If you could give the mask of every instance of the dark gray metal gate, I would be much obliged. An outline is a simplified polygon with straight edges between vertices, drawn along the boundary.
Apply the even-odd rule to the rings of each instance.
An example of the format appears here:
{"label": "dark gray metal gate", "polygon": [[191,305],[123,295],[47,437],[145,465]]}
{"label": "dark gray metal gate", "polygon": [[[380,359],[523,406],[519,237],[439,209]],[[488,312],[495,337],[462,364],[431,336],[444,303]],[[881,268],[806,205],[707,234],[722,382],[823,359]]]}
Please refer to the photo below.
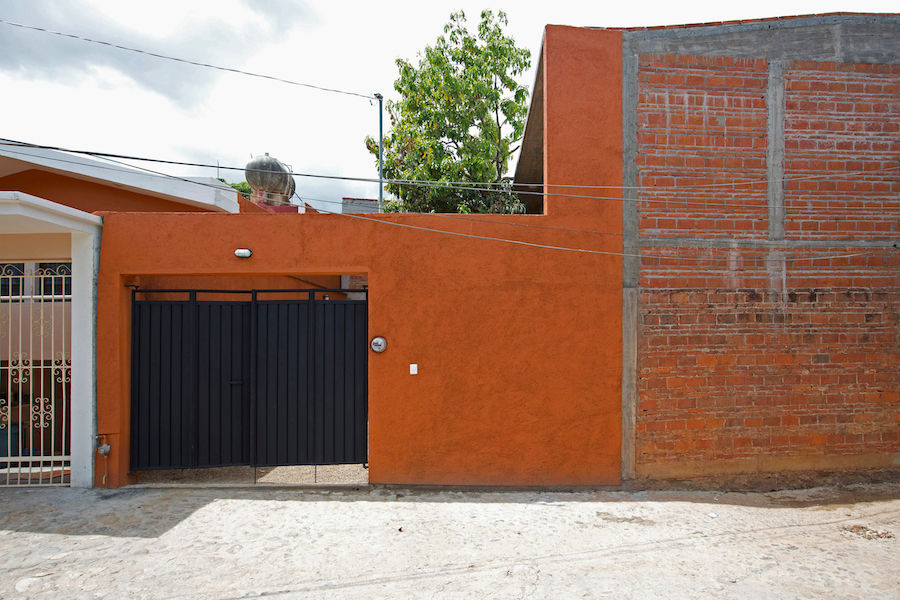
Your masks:
{"label": "dark gray metal gate", "polygon": [[[363,300],[329,300],[325,293],[361,292],[357,290],[258,290],[246,291],[198,290],[134,290],[132,305],[131,470],[194,468],[241,465],[262,466],[367,463],[367,302]],[[186,301],[169,299],[187,295]]]}

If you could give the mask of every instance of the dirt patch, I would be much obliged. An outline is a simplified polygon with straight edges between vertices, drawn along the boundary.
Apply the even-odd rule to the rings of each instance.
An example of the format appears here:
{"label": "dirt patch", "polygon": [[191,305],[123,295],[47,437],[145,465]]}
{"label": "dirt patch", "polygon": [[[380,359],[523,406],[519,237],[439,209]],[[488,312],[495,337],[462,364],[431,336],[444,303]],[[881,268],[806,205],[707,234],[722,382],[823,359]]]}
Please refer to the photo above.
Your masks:
{"label": "dirt patch", "polygon": [[655,525],[655,521],[636,516],[625,517],[621,516],[616,516],[610,513],[598,511],[595,515],[604,521],[615,523],[632,523],[650,526],[651,525]]}

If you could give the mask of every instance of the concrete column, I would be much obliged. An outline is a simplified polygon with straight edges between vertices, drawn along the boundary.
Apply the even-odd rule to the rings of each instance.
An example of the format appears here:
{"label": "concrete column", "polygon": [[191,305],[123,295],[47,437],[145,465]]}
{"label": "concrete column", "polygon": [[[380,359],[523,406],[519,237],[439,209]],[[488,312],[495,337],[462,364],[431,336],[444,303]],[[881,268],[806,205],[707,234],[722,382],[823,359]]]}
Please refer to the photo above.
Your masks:
{"label": "concrete column", "polygon": [[637,407],[639,320],[639,287],[641,242],[639,238],[638,184],[637,151],[637,108],[639,83],[638,76],[639,67],[637,53],[627,33],[623,37],[623,111],[622,115],[623,135],[623,250],[622,365],[621,405],[622,419],[621,475],[623,480],[634,479],[636,472],[636,419]]}
{"label": "concrete column", "polygon": [[774,241],[784,239],[785,197],[783,177],[784,173],[785,139],[784,134],[785,104],[783,65],[781,61],[773,60],[769,62],[769,73],[767,91],[767,140],[768,218],[768,239]]}
{"label": "concrete column", "polygon": [[96,425],[96,286],[99,269],[100,228],[91,233],[73,232],[71,238],[72,277],[71,372],[71,487],[93,487]]}

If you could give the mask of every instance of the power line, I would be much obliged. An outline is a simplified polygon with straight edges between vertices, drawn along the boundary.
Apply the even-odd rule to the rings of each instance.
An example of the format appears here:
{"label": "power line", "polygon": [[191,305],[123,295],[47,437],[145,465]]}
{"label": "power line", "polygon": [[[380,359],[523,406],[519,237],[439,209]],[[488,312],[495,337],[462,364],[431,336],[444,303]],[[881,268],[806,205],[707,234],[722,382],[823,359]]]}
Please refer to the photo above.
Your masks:
{"label": "power line", "polygon": [[[715,261],[716,266],[722,264],[721,259],[700,257],[694,258],[679,256],[674,256],[635,254],[601,251],[544,245],[516,240],[469,234],[398,223],[381,219],[355,214],[339,213],[317,208],[316,210],[328,214],[359,219],[419,230],[471,238],[520,244],[550,249],[563,250],[645,259],[690,261],[689,266],[695,266],[700,261],[706,260]],[[784,257],[784,262],[792,262],[839,259],[860,256],[865,256],[864,251],[846,254],[821,256],[791,257]],[[318,202],[337,203],[333,201],[309,197],[304,198],[295,192],[294,196],[302,202],[309,200]],[[706,252],[710,250],[725,251],[734,250],[731,248],[688,248],[702,252]],[[431,214],[428,216],[445,217],[455,217],[458,215],[438,214]],[[507,225],[518,225],[536,227],[541,227],[528,224],[502,223]],[[750,269],[736,269],[726,268],[727,272],[738,271],[747,271]],[[605,233],[586,230],[568,230],[572,231],[580,231],[584,233]],[[768,257],[758,256],[749,258],[768,261]],[[500,221],[489,221],[481,220],[482,223],[501,223]],[[656,248],[647,248],[648,251],[661,250]],[[569,229],[548,227],[548,229]],[[679,252],[687,248],[678,248]],[[764,247],[758,250],[769,250]],[[464,214],[459,216],[465,218]]]}
{"label": "power line", "polygon": [[161,54],[121,45],[111,42],[93,39],[77,35],[19,23],[0,18],[0,23],[21,28],[106,46],[126,51],[133,52],[153,57],[191,65],[244,75],[322,91],[336,93],[370,99],[374,99],[373,95],[354,92],[320,86],[286,79],[274,76],[250,72],[234,68],[215,65]]}
{"label": "power line", "polygon": [[[227,191],[224,187],[217,186],[187,178],[174,175],[136,165],[131,165],[108,157],[98,156],[97,158],[118,164],[129,168],[122,168],[106,165],[91,165],[91,168],[114,171],[120,173],[135,174],[135,170],[143,171],[147,173],[151,176],[182,181],[186,183],[208,187],[215,189]],[[53,157],[46,157],[50,161],[84,166],[84,162]],[[6,153],[25,157],[34,158],[35,155],[24,152],[18,152],[10,150],[5,150]],[[227,183],[221,184],[233,190]]]}
{"label": "power line", "polygon": [[[305,83],[274,76],[180,58],[126,46],[111,42],[89,38],[83,36],[15,22],[0,18],[0,23],[20,28],[96,44],[166,60],[269,80],[306,88],[358,97],[370,100],[376,99],[375,95],[355,92]],[[513,185],[524,187],[559,187],[563,188],[641,190],[645,186],[625,186],[533,183],[517,183]],[[454,187],[471,184],[471,182],[452,181],[392,180],[386,179],[382,182],[400,185],[423,185],[428,184],[443,185],[448,184],[455,189],[476,189],[469,187]],[[767,183],[769,179],[760,179],[738,182],[699,184],[688,186],[679,186],[679,189],[695,189],[744,186]],[[373,178],[345,178],[297,173],[298,176],[311,177],[324,177],[357,181],[380,182]],[[809,176],[783,177],[774,181],[798,181],[821,178],[826,175],[807,175]],[[557,197],[608,199],[618,199],[612,198],[551,194]],[[476,184],[482,186],[504,185],[499,182],[485,182]],[[844,172],[844,174],[865,174],[873,171]],[[211,166],[204,165],[174,162],[170,164],[182,164],[192,166]],[[135,157],[116,157],[134,160],[152,160]],[[98,156],[102,153],[97,153],[69,150]],[[543,194],[541,192],[520,191],[519,193]],[[237,168],[221,167],[229,170]],[[829,174],[832,178],[834,173]]]}
{"label": "power line", "polygon": [[[690,261],[689,266],[697,266],[700,261],[714,261],[714,265],[721,265],[721,259],[699,257],[691,258],[680,256],[649,255],[644,254],[603,251],[542,244],[520,240],[476,235],[412,225],[354,214],[339,213],[322,208],[313,207],[318,211],[328,214],[357,219],[404,228],[467,238],[500,242],[537,248],[599,255],[638,258],[644,260],[656,259],[658,267],[663,260],[679,261],[678,267],[681,261]],[[496,223],[536,228],[568,231],[589,234],[612,235],[622,235],[617,233],[516,223],[478,219],[482,223]],[[184,178],[139,166],[131,167],[154,175],[221,190],[220,186]],[[803,257],[784,257],[785,262],[840,259],[864,255],[864,252],[840,255]],[[464,215],[432,214],[432,216],[466,219],[474,223],[477,218],[468,218]],[[343,202],[308,197],[306,200],[335,204]],[[104,159],[122,165],[126,164],[105,155]],[[727,272],[742,272],[750,270],[727,268]],[[296,191],[293,195],[302,202],[306,201]],[[748,257],[764,261],[766,257]],[[109,167],[115,170],[126,172],[131,171]],[[15,153],[30,156],[25,153]]]}
{"label": "power line", "polygon": [[[712,261],[718,266],[722,264],[721,259],[700,257],[692,258],[680,256],[651,255],[605,251],[566,247],[488,236],[482,236],[406,224],[354,214],[340,213],[317,207],[312,207],[317,211],[332,215],[358,219],[410,229],[474,239],[494,241],[545,249],[634,258],[645,260],[657,259],[657,266],[661,266],[661,260],[679,261],[678,265],[666,265],[682,267],[681,261],[689,262],[689,266],[699,266],[699,262]],[[622,234],[546,226],[477,219],[480,223],[492,223],[593,234],[622,236]],[[784,257],[784,262],[790,262],[828,260],[848,258],[865,255],[866,253],[859,252],[847,254],[820,256],[794,257]],[[220,190],[219,186],[187,179],[141,167],[134,167],[159,176],[171,178]],[[343,202],[309,197],[305,199],[295,191],[294,196],[303,203],[307,200],[332,204],[343,204]],[[431,216],[466,219],[475,223],[476,218],[468,218],[464,215],[432,214]],[[747,272],[751,269],[728,267],[726,272]],[[769,260],[765,256],[756,256],[754,257],[743,257],[759,260]],[[709,251],[709,249],[692,248],[698,251]],[[118,164],[125,164],[116,160],[106,158]],[[718,248],[714,250],[730,250],[723,248]]]}
{"label": "power line", "polygon": [[[482,236],[406,224],[355,214],[340,213],[317,207],[313,207],[316,211],[332,215],[369,221],[399,227],[466,238],[494,241],[545,249],[645,259],[656,259],[659,267],[662,260],[690,261],[690,266],[697,266],[700,261],[713,261],[717,265],[721,265],[721,259],[697,257],[691,258],[680,256],[649,255],[556,246],[489,236]],[[784,257],[785,262],[841,259],[865,255],[865,253],[858,252],[849,254],[803,257]],[[524,226],[598,234],[621,235],[607,232],[601,232],[525,224],[515,224]],[[156,174],[216,189],[222,189],[217,186],[145,169]],[[304,199],[295,191],[294,196],[304,204],[307,200],[335,204],[343,202],[309,197]],[[466,218],[464,215],[433,214],[430,216]],[[727,272],[745,272],[751,269],[735,269],[728,267]],[[767,257],[751,257],[757,259],[767,260]],[[495,222],[509,225],[514,224],[497,221]],[[482,223],[492,223],[493,221],[482,221]],[[710,250],[695,248],[699,251]]]}
{"label": "power line", "polygon": [[[569,184],[549,183],[525,183],[514,181],[507,182],[479,182],[474,185],[492,186],[511,185],[515,187],[540,187],[595,189],[626,190],[637,190],[646,189],[646,186],[624,186]],[[702,189],[735,186],[766,184],[771,180],[766,179],[751,179],[744,181],[738,181],[715,183],[677,186],[681,189]],[[782,182],[799,181],[824,178],[824,174],[777,178],[770,181]],[[398,184],[407,183],[414,184],[425,180],[393,179],[384,182]],[[444,183],[452,185],[462,185],[473,184],[473,182],[457,181],[432,181],[427,183]],[[836,172],[840,174],[864,174],[874,171],[858,171]],[[684,169],[685,174],[692,172]],[[487,191],[495,191],[488,187]]]}
{"label": "power line", "polygon": [[[676,196],[669,198],[625,198],[618,196],[601,196],[578,194],[565,194],[523,191],[518,191],[517,195],[531,195],[563,198],[616,201],[646,204],[650,203],[683,206],[697,206],[707,208],[729,208],[739,210],[747,210],[747,205],[704,201],[693,201],[681,196]],[[246,168],[142,157],[86,150],[73,149],[56,146],[35,144],[5,139],[0,141],[0,145],[52,150],[77,154],[82,154],[99,158],[114,158],[180,166],[223,169],[231,171],[246,171]],[[482,184],[451,185],[440,182],[422,180],[397,184],[422,187],[435,187],[455,190],[490,191],[477,187]],[[379,179],[371,178],[303,173],[291,173],[293,176],[320,179],[369,183],[377,183]],[[891,169],[854,171],[839,173],[843,175],[871,175],[895,172]],[[827,178],[831,180],[840,180],[835,173],[823,173],[815,178]],[[826,203],[841,202],[845,200],[823,198],[816,201]],[[401,182],[403,180],[391,180],[385,179],[385,183]],[[566,184],[572,187],[581,187],[573,184]],[[804,202],[810,199],[799,199]]]}
{"label": "power line", "polygon": [[474,239],[495,241],[500,242],[544,249],[613,256],[623,256],[640,257],[640,255],[634,254],[626,254],[609,251],[604,251],[548,245],[531,242],[486,236],[482,236],[457,232],[442,230],[372,218],[357,214],[347,214],[330,211],[326,209],[321,209],[324,213],[350,218],[381,223],[392,226],[467,238]]}
{"label": "power line", "polygon": [[[599,235],[605,235],[621,237],[622,233],[559,227],[522,223],[507,222],[502,220],[488,221],[460,214],[431,213],[437,217],[463,219],[471,222],[535,228],[540,229]],[[224,189],[217,186],[177,176],[135,165],[129,165],[121,161],[107,157],[97,157],[130,168],[126,169],[97,164],[95,168],[105,169],[125,173],[132,173],[135,169],[146,172],[154,176],[162,178],[176,179],[187,183],[211,187],[215,189]],[[344,205],[343,200],[329,200],[321,198],[313,198],[307,197],[306,199],[322,203]],[[57,158],[52,158],[49,160],[74,164],[84,164],[77,161]],[[23,156],[34,156],[27,153],[7,151],[12,154]]]}
{"label": "power line", "polygon": [[621,237],[625,234],[618,232],[610,232],[572,228],[549,226],[540,225],[528,223],[510,222],[505,220],[488,220],[462,214],[438,213],[433,213],[437,216],[442,218],[459,219],[474,223],[495,224],[510,226],[525,227],[537,229],[560,231],[598,235],[604,235]]}
{"label": "power line", "polygon": [[[743,204],[711,203],[707,201],[695,201],[687,200],[680,196],[674,196],[670,198],[626,198],[619,196],[601,196],[578,194],[566,194],[531,191],[520,191],[513,192],[519,195],[528,195],[557,198],[603,200],[638,203],[644,204],[649,203],[665,204],[676,203],[680,206],[697,206],[709,208],[717,208],[748,209],[747,205]],[[479,191],[491,191],[476,186],[479,184],[459,185],[446,185],[441,182],[434,182],[420,181],[413,183],[398,183],[394,180],[385,179],[385,184],[391,184],[456,190]],[[843,174],[864,174],[883,173],[895,170],[886,168],[886,170],[849,172]],[[834,174],[823,174],[817,177],[839,180],[833,177]],[[656,190],[661,188],[640,187],[639,190]],[[565,187],[579,187],[573,183]],[[829,202],[833,200],[822,199],[818,201]],[[551,183],[548,187],[557,187]],[[843,200],[836,199],[832,201],[839,202]],[[678,186],[677,190],[685,189]]]}

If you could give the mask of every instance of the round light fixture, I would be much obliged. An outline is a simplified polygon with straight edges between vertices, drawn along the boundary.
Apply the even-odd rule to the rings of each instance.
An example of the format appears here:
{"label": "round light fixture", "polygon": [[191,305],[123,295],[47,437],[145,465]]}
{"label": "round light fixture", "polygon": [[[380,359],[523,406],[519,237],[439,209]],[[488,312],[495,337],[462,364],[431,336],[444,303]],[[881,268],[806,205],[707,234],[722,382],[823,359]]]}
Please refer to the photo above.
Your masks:
{"label": "round light fixture", "polygon": [[384,337],[379,336],[372,339],[370,345],[371,350],[377,353],[381,353],[385,351],[386,347],[386,341]]}

